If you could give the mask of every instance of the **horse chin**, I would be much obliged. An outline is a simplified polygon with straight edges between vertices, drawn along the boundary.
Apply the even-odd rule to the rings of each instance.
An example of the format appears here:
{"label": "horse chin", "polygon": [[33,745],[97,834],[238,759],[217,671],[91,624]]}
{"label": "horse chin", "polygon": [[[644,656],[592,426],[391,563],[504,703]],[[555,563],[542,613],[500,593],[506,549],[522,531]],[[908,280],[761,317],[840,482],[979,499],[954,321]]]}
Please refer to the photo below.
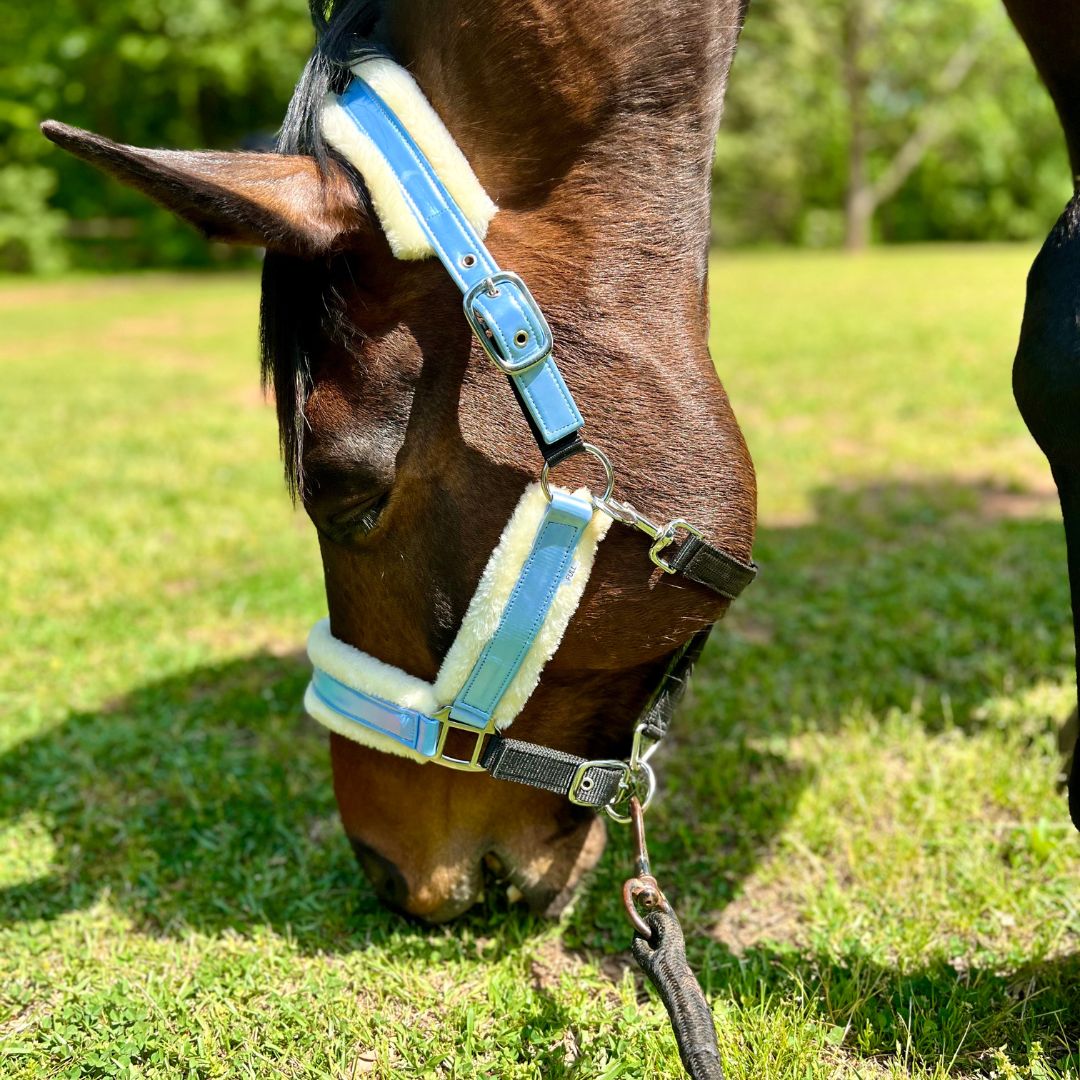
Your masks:
{"label": "horse chin", "polygon": [[469,859],[435,867],[418,879],[409,880],[399,867],[359,839],[349,838],[358,862],[380,901],[391,910],[428,924],[446,923],[460,917],[485,898],[486,892],[504,889],[512,902],[523,902],[532,913],[554,919],[567,912],[588,875],[603,855],[607,834],[602,818],[592,817],[548,850],[532,846],[527,855],[512,845],[503,845],[499,851],[490,851],[480,859]]}
{"label": "horse chin", "polygon": [[495,871],[506,879],[511,898],[522,900],[532,912],[550,918],[556,918],[565,913],[581,890],[583,884],[602,856],[606,843],[606,827],[600,815],[585,820],[573,834],[562,839],[553,848],[533,849],[531,853],[520,852],[506,860],[495,855]]}
{"label": "horse chin", "polygon": [[344,831],[375,894],[387,907],[428,922],[445,922],[467,912],[486,892],[508,891],[512,900],[521,900],[537,913],[556,916],[565,909],[585,876],[603,854],[606,834],[603,818],[559,795],[479,774],[460,772],[385,754],[332,733],[331,748],[335,792]]}

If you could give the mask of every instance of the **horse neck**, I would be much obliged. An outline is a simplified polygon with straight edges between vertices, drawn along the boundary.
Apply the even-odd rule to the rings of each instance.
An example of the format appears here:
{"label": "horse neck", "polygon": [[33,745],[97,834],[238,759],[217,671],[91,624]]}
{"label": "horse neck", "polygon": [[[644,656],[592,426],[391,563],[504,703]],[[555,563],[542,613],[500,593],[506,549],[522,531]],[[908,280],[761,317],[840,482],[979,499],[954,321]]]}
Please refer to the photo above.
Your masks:
{"label": "horse neck", "polygon": [[565,273],[587,269],[594,281],[600,273],[609,292],[641,293],[640,273],[647,270],[656,287],[685,295],[691,282],[694,306],[702,304],[709,226],[709,182],[713,147],[727,76],[745,6],[743,0],[581,0],[567,6],[544,0],[413,0],[389,4],[384,13],[384,32],[394,52],[408,65],[504,212],[524,219],[519,236],[533,230]]}

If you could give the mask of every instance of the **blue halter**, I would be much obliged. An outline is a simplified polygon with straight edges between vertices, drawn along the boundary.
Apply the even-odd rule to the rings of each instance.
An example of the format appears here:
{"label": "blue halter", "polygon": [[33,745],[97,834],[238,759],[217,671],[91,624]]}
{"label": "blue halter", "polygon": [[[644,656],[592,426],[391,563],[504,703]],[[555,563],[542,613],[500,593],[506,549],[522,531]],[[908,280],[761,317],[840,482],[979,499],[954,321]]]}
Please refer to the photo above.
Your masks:
{"label": "blue halter", "polygon": [[408,132],[387,105],[362,78],[355,77],[339,101],[354,123],[376,144],[393,171],[409,205],[442,264],[464,295],[464,313],[490,360],[510,378],[546,448],[575,436],[585,423],[552,356],[553,340],[549,326],[527,287],[517,275],[501,270]]}
{"label": "blue halter", "polygon": [[[572,571],[574,551],[596,508],[647,533],[652,540],[651,556],[666,572],[682,572],[732,597],[753,577],[754,569],[706,545],[697,532],[681,520],[659,527],[625,503],[612,500],[613,472],[605,455],[579,437],[584,421],[552,355],[553,341],[547,322],[522,279],[499,266],[398,117],[363,78],[355,77],[339,100],[348,117],[374,143],[390,167],[408,205],[443,266],[463,294],[464,313],[486,355],[509,380],[545,460],[541,481],[548,503],[529,552],[497,626],[454,701],[431,715],[390,702],[342,682],[316,666],[309,691],[337,716],[393,740],[426,759],[448,767],[489,772],[497,776],[560,791],[584,805],[605,806],[628,785],[635,770],[648,769],[636,757],[630,762],[588,761],[498,736],[492,716],[539,632],[557,591]],[[607,486],[603,496],[586,498],[548,487],[548,469],[581,450],[594,455],[605,467]],[[467,732],[475,739],[468,757],[449,756],[446,742],[451,731]],[[670,562],[659,556],[682,529],[690,535]],[[722,566],[719,583],[705,578],[717,576],[716,561]]]}

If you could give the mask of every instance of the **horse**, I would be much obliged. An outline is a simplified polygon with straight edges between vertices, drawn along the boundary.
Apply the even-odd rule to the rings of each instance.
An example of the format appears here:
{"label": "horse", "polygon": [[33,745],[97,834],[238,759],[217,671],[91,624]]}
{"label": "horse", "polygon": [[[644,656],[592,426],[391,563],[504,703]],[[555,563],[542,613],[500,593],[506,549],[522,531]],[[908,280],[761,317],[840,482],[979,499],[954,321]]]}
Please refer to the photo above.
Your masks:
{"label": "horse", "polygon": [[[529,432],[461,314],[461,298],[435,261],[396,259],[357,169],[327,144],[318,120],[325,94],[344,90],[356,49],[374,42],[409,70],[499,208],[486,237],[489,248],[526,280],[550,322],[566,381],[588,417],[588,437],[618,462],[619,492],[655,519],[686,518],[731,556],[749,563],[756,520],[755,476],[749,453],[707,349],[711,162],[728,77],[748,0],[582,0],[572,5],[496,0],[313,0],[317,44],[288,108],[276,153],[182,152],[131,147],[50,121],[42,129],[52,141],[163,204],[216,239],[265,247],[261,317],[263,377],[274,389],[287,482],[316,526],[333,637],[422,679],[434,680],[507,518],[541,464]],[[486,866],[508,881],[534,910],[557,915],[604,850],[602,817],[557,795],[391,756],[331,733],[333,785],[345,832],[378,897],[398,910],[434,923],[456,917],[478,900]],[[677,652],[726,612],[730,599],[652,566],[633,530],[613,528],[602,545],[577,612],[536,690],[512,725],[514,737],[588,759],[624,759],[642,706]],[[1078,209],[1074,201],[1033,270],[1016,372],[1017,397],[1026,420],[1051,461],[1062,496],[1074,583],[1080,582],[1080,369],[1077,365]],[[1080,161],[1080,14],[1037,0],[1008,0],[1009,9],[1058,105],[1077,169]],[[594,464],[582,455],[560,465],[560,481],[595,483]]]}

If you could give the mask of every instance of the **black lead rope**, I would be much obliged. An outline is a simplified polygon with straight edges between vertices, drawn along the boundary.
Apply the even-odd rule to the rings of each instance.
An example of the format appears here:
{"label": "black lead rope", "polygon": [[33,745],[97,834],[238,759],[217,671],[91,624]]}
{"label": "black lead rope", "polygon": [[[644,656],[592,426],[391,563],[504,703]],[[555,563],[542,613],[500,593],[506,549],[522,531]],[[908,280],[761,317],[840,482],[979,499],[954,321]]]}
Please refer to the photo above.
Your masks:
{"label": "black lead rope", "polygon": [[635,960],[656,989],[667,1011],[684,1066],[691,1080],[723,1080],[716,1032],[710,1007],[685,955],[685,939],[680,923],[652,873],[644,832],[644,809],[635,794],[630,799],[629,807],[635,847],[635,875],[623,884],[623,901],[628,917],[635,929],[631,950]]}
{"label": "black lead rope", "polygon": [[651,932],[648,938],[636,931],[631,947],[634,958],[656,989],[667,1011],[685,1069],[692,1080],[723,1080],[716,1032],[710,1007],[697,980],[686,959],[684,934],[674,911],[669,907],[648,912],[643,919]]}

